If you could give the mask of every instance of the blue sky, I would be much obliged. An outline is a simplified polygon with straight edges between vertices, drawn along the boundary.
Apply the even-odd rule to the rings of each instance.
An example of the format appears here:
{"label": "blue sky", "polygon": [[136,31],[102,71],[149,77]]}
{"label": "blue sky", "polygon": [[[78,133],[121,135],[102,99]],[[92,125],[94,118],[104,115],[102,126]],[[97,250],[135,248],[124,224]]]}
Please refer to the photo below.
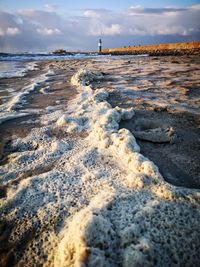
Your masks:
{"label": "blue sky", "polygon": [[76,12],[80,9],[85,9],[92,8],[96,9],[103,8],[120,11],[121,10],[126,9],[131,6],[140,5],[144,7],[158,7],[156,8],[163,7],[186,7],[197,4],[200,4],[200,1],[190,0],[175,0],[177,1],[171,0],[166,1],[156,0],[152,1],[146,0],[141,1],[125,0],[87,0],[61,0],[59,1],[51,0],[0,0],[0,7],[10,10],[25,9],[29,8],[38,9],[44,9],[45,4],[55,5],[58,6],[58,10],[63,12],[64,11],[72,13]]}
{"label": "blue sky", "polygon": [[200,40],[200,1],[185,0],[167,1],[160,1],[156,0],[152,1],[142,0],[144,1],[118,0],[114,1],[98,0],[63,0],[59,1],[51,0],[0,0],[0,52],[41,51],[50,51],[57,48],[63,48],[67,50],[90,50],[95,51],[97,47],[96,43],[99,37],[102,37],[104,47],[112,47],[143,44],[148,44]]}

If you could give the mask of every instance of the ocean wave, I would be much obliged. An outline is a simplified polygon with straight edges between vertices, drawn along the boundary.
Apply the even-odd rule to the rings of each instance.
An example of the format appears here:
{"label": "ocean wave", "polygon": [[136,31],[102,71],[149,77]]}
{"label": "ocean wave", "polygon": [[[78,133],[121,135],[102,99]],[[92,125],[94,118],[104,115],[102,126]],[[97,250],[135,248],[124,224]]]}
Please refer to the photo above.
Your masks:
{"label": "ocean wave", "polygon": [[1,62],[0,73],[0,78],[20,78],[26,76],[26,75],[29,71],[36,70],[37,70],[37,64],[36,62],[32,62],[24,63],[19,64],[19,62]]}
{"label": "ocean wave", "polygon": [[0,61],[17,61],[21,62],[28,61],[37,61],[56,60],[63,60],[74,59],[87,58],[106,57],[101,55],[95,54],[87,54],[77,53],[73,55],[64,55],[46,54],[39,54],[35,53],[37,54],[1,54],[0,57]]}

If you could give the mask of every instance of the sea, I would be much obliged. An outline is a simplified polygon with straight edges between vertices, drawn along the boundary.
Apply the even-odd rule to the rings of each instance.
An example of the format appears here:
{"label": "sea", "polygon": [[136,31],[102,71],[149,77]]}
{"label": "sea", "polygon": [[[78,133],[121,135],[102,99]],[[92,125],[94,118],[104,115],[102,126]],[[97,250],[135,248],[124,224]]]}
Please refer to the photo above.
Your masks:
{"label": "sea", "polygon": [[65,60],[79,59],[90,58],[95,58],[100,60],[102,59],[104,60],[108,58],[112,57],[112,60],[117,59],[121,58],[120,57],[124,58],[139,57],[144,57],[148,56],[148,54],[140,55],[123,55],[125,56],[98,55],[97,53],[89,54],[78,53],[73,55],[58,55],[41,53],[37,54],[22,54],[8,54],[0,53],[0,78],[5,78],[20,77],[25,75],[27,71],[27,70],[31,70],[31,66],[33,66],[35,62],[53,60],[60,60],[58,61]]}
{"label": "sea", "polygon": [[63,60],[78,59],[96,57],[102,57],[96,54],[84,54],[64,55],[44,54],[6,54],[2,53],[1,55],[0,53],[0,78],[4,78],[21,77],[25,75],[27,71],[27,70],[31,70],[31,66],[34,66],[34,62],[42,61],[55,60]]}
{"label": "sea", "polygon": [[[24,113],[20,113],[15,110],[25,102],[25,97],[35,90],[39,86],[49,81],[51,74],[51,72],[43,73],[35,80],[30,80],[28,85],[20,87],[19,80],[27,76],[27,72],[37,70],[37,63],[44,61],[61,61],[70,60],[77,59],[75,60],[87,59],[92,58],[98,61],[104,61],[109,60],[112,56],[112,60],[123,58],[140,57],[149,55],[123,56],[99,55],[97,53],[89,54],[78,53],[71,55],[60,55],[40,53],[38,54],[30,54],[26,53],[20,54],[14,54],[0,53],[0,124],[5,121],[24,115]],[[18,79],[16,84],[15,82],[14,78]],[[19,88],[17,88],[17,83],[18,85]]]}
{"label": "sea", "polygon": [[[36,89],[37,87],[46,82],[50,79],[51,74],[50,72],[44,73],[37,77],[37,80],[29,80],[30,83],[20,88],[19,80],[25,77],[29,71],[37,70],[37,63],[44,61],[59,61],[77,59],[91,58],[95,58],[100,59],[105,56],[100,56],[97,54],[81,54],[67,55],[41,54],[7,54],[1,53],[0,56],[0,124],[5,121],[25,115],[24,113],[17,112],[17,107],[25,102],[25,97]],[[13,78],[16,78],[19,85],[17,89],[17,84],[13,83]]]}

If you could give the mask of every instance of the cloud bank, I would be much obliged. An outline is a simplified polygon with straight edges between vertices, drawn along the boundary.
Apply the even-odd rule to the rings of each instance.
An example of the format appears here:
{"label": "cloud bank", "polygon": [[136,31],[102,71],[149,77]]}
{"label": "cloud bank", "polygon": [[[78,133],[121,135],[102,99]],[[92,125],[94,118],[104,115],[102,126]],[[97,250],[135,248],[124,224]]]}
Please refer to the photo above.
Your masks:
{"label": "cloud bank", "polygon": [[30,9],[17,11],[14,13],[4,12],[0,12],[0,52],[45,51],[50,51],[54,49],[61,48],[74,51],[79,50],[86,51],[90,50],[95,51],[97,48],[98,37],[102,37],[104,47],[112,47],[132,45],[172,42],[200,40],[200,4],[186,8],[144,8],[140,6],[133,6],[126,10],[118,13],[111,10],[101,9],[90,9],[82,10],[81,15],[77,16],[65,17],[56,12],[57,6],[46,5],[44,10],[36,10]]}

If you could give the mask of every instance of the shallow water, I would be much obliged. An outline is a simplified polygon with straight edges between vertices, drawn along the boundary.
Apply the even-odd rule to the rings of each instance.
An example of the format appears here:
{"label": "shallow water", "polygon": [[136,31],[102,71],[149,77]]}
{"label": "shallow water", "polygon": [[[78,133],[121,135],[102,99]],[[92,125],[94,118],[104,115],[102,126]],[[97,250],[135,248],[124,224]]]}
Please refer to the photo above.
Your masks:
{"label": "shallow water", "polygon": [[63,55],[45,54],[0,54],[0,61],[16,61],[20,62],[29,61],[36,61],[59,60],[70,60],[75,59],[92,58],[97,58],[106,57],[104,56],[100,56],[96,54],[83,54],[67,55]]}
{"label": "shallow water", "polygon": [[8,61],[0,61],[0,78],[4,78],[19,77],[23,76],[24,72],[26,69],[25,63],[24,62]]}

